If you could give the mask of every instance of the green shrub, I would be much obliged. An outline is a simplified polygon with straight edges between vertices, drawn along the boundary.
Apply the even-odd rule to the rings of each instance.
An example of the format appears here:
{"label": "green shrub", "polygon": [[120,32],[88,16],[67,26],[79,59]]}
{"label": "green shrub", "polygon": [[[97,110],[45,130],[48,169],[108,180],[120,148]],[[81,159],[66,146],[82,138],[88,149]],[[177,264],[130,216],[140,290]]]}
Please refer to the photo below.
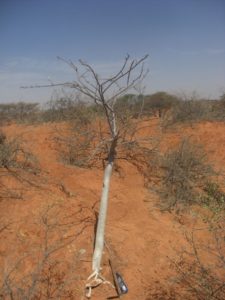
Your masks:
{"label": "green shrub", "polygon": [[209,205],[211,201],[215,202],[219,205],[221,205],[225,204],[225,193],[221,191],[218,184],[213,182],[207,182],[203,190],[206,192],[207,196],[207,198],[205,198],[205,200]]}
{"label": "green shrub", "polygon": [[225,194],[221,189],[218,184],[214,182],[208,181],[205,185],[203,189],[203,193],[201,194],[200,199],[201,203],[207,207],[214,214],[210,216],[211,221],[212,219],[217,220],[217,221],[224,218],[225,208]]}

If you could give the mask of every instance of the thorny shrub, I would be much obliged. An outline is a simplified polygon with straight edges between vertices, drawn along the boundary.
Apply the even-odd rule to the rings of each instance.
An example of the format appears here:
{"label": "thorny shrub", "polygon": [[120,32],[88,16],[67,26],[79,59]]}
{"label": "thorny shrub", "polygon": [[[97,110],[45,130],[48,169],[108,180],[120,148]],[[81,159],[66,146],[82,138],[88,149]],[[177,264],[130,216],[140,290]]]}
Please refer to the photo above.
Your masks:
{"label": "thorny shrub", "polygon": [[[174,275],[171,277],[164,280],[152,283],[148,290],[146,300],[178,300],[182,299],[189,300],[220,300],[225,299],[225,255],[224,224],[215,224],[210,223],[208,227],[194,230],[189,234],[186,233],[187,244],[185,248],[176,251],[176,256],[169,259],[171,267],[174,271]],[[204,238],[200,238],[204,230],[207,236],[207,240]]]}
{"label": "thorny shrub", "polygon": [[189,139],[183,139],[180,144],[177,148],[169,151],[161,160],[162,178],[161,187],[162,205],[162,209],[170,209],[176,206],[182,205],[183,206],[189,205],[197,202],[198,200],[199,191],[203,188],[204,183],[207,179],[209,175],[213,173],[212,169],[206,162],[206,155],[201,147],[201,146],[191,143]]}
{"label": "thorny shrub", "polygon": [[25,169],[28,171],[32,169],[33,165],[36,161],[35,157],[29,152],[24,150],[22,146],[21,145],[21,141],[17,138],[8,139],[5,134],[1,131],[0,134],[0,168],[16,168]]}
{"label": "thorny shrub", "polygon": [[190,99],[192,100],[179,100],[176,104],[172,106],[170,112],[164,116],[162,123],[162,127],[166,128],[175,124],[180,123],[186,123],[190,124],[201,121],[225,121],[225,107],[223,101],[209,100],[196,100]]}
{"label": "thorny shrub", "polygon": [[1,125],[10,123],[15,122],[20,123],[24,123],[24,122],[28,123],[36,121],[38,118],[40,113],[39,104],[37,103],[33,103],[17,102],[19,103],[0,104],[0,121]]}
{"label": "thorny shrub", "polygon": [[0,199],[12,198],[21,199],[22,197],[21,192],[17,192],[21,189],[17,186],[13,188],[8,188],[7,178],[13,178],[21,184],[37,185],[37,176],[40,172],[39,164],[35,156],[31,153],[23,148],[22,144],[22,140],[19,138],[9,138],[0,130]]}
{"label": "thorny shrub", "polygon": [[[94,215],[91,209],[82,205],[78,205],[71,210],[71,205],[65,216],[65,205],[68,204],[60,199],[55,203],[49,203],[44,209],[38,217],[34,219],[34,223],[29,224],[32,229],[32,238],[25,240],[18,239],[18,248],[16,253],[11,249],[6,253],[4,259],[6,264],[0,265],[0,300],[17,300],[21,299],[26,300],[68,299],[75,299],[80,298],[78,294],[82,291],[79,286],[82,275],[80,261],[86,250],[82,248],[80,249],[75,247],[77,239],[84,233],[88,227],[93,226],[94,220]],[[7,232],[2,232],[1,239],[3,240]],[[16,237],[20,236],[19,232],[16,232]]]}
{"label": "thorny shrub", "polygon": [[98,141],[96,130],[95,132],[94,127],[92,120],[85,119],[81,118],[77,118],[67,124],[67,129],[63,131],[59,130],[55,137],[56,142],[58,146],[57,147],[59,153],[59,157],[64,163],[75,166],[84,168],[92,166],[93,162],[95,158],[102,149],[97,147],[96,144]]}
{"label": "thorny shrub", "polygon": [[172,260],[172,265],[174,266],[177,273],[177,282],[187,293],[185,299],[210,300],[221,300],[225,298],[225,255],[224,224],[211,224],[208,229],[211,234],[210,240],[206,241],[205,240],[201,241],[198,236],[198,232],[200,232],[204,229],[193,231],[190,235],[186,235],[190,250],[185,250],[178,254],[178,258],[176,260]]}
{"label": "thorny shrub", "polygon": [[204,190],[207,194],[207,199],[205,196],[204,201],[209,204],[212,202],[216,202],[219,205],[224,205],[225,203],[225,193],[221,191],[221,190],[218,184],[211,182],[207,182],[207,183],[204,188]]}
{"label": "thorny shrub", "polygon": [[61,97],[54,99],[47,103],[46,108],[46,109],[42,111],[41,117],[43,121],[48,122],[52,122],[71,121],[79,119],[81,121],[85,123],[85,122],[89,122],[89,120],[95,118],[96,116],[101,117],[102,111],[101,107],[96,105],[92,105],[82,102],[75,98],[70,96],[64,96],[66,97]]}
{"label": "thorny shrub", "polygon": [[[96,118],[96,111],[90,109],[88,114],[85,113],[87,108],[80,102],[80,111],[74,117],[74,118],[67,123],[63,130],[58,130],[55,135],[55,141],[56,141],[60,159],[67,164],[85,168],[86,167],[91,167],[95,166],[102,167],[107,159],[110,150],[111,138],[107,130],[107,123],[99,117]],[[131,114],[121,112],[117,117],[118,126],[120,129],[120,135],[117,141],[117,160],[128,160],[137,164],[141,159],[141,161],[138,165],[142,164],[145,158],[147,163],[146,153],[153,152],[143,145],[145,143],[151,144],[150,148],[153,148],[152,144],[157,144],[153,142],[151,137],[143,139],[138,139],[137,134],[139,127],[140,121],[132,118]]]}
{"label": "thorny shrub", "polygon": [[214,182],[208,181],[203,188],[203,192],[200,197],[200,199],[201,203],[207,207],[213,214],[210,218],[212,219],[219,220],[224,218],[225,210],[225,193],[223,192],[218,184]]}

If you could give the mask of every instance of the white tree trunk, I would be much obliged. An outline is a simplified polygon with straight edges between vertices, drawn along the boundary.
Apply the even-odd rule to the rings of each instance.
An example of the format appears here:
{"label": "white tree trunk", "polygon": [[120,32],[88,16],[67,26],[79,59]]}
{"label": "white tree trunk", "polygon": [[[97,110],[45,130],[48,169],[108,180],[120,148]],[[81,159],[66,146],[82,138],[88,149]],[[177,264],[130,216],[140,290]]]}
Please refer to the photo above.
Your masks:
{"label": "white tree trunk", "polygon": [[95,247],[92,262],[92,269],[99,274],[100,270],[102,255],[103,254],[104,242],[105,227],[106,221],[108,202],[109,195],[110,181],[112,173],[113,165],[114,161],[114,157],[111,157],[111,160],[109,157],[109,160],[104,172],[103,184],[102,193],[101,197],[99,214],[98,219],[96,236],[95,241]]}

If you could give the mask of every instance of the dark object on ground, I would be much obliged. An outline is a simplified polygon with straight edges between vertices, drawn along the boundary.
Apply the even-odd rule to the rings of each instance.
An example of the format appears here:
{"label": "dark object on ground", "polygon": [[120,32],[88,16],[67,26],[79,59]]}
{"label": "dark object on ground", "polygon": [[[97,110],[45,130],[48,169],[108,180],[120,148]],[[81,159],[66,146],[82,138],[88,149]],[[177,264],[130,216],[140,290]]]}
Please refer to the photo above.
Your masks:
{"label": "dark object on ground", "polygon": [[119,273],[116,273],[116,278],[118,283],[119,289],[120,287],[121,294],[125,294],[128,293],[128,288],[124,281],[122,277]]}

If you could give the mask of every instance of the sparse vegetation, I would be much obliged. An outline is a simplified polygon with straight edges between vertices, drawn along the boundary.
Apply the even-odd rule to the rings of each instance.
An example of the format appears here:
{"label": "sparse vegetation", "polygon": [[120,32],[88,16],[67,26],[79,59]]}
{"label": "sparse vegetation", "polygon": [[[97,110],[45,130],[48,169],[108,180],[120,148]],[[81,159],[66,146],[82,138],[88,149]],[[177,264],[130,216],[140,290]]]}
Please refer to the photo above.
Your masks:
{"label": "sparse vegetation", "polygon": [[33,155],[29,152],[24,150],[19,139],[14,138],[10,139],[8,139],[4,133],[0,131],[0,168],[16,168],[25,169],[29,171],[29,168],[32,168],[32,163],[34,163],[35,159]]}
{"label": "sparse vegetation", "polygon": [[187,99],[183,100],[181,99],[171,106],[170,112],[164,116],[162,124],[165,128],[179,123],[194,124],[192,123],[203,121],[225,121],[225,108],[223,100],[215,100],[193,99]]}
{"label": "sparse vegetation", "polygon": [[[200,121],[225,121],[225,115],[224,94],[217,100],[198,99],[197,97],[184,98],[161,91],[150,95],[138,94],[127,94],[117,98],[114,107],[117,114],[118,118],[123,118],[126,116],[130,118],[136,118],[139,116],[151,117],[153,116],[162,118],[162,126],[165,128],[180,123],[192,123]],[[22,123],[30,123],[51,122],[68,121],[72,120],[80,115],[86,118],[94,114],[100,118],[104,116],[104,112],[100,105],[93,105],[88,98],[84,101],[75,95],[70,95],[63,92],[61,96],[57,94],[41,109],[38,103],[27,103],[23,102],[4,104],[0,104],[0,114],[1,124],[9,124],[13,122]]]}
{"label": "sparse vegetation", "polygon": [[[42,215],[41,222],[35,224],[41,227],[42,236],[37,238],[37,243],[27,245],[27,255],[18,260],[13,260],[4,271],[0,291],[0,299],[44,299],[61,297],[68,299],[72,299],[83,292],[80,287],[83,286],[87,273],[82,267],[79,249],[74,252],[74,257],[63,261],[62,256],[68,252],[64,246],[72,240],[79,229],[88,226],[93,227],[95,223],[93,211],[85,212],[79,225],[74,221],[73,211],[69,217],[64,215],[66,209],[61,207],[62,221],[55,212],[50,215],[56,218],[51,222],[48,215]],[[161,208],[171,210],[197,203],[206,206],[211,210],[208,218],[216,222],[221,222],[224,209],[224,192],[216,182],[212,168],[207,163],[207,158],[202,147],[189,139],[185,139],[167,153],[159,160],[160,178],[162,202]],[[209,266],[204,260],[205,254],[211,261],[218,256],[211,255],[210,251],[218,254],[218,250],[223,251],[222,240],[223,235],[222,231],[217,230],[213,249],[211,243],[208,249],[196,239],[192,244],[190,236],[188,242],[195,247],[187,248],[183,256],[173,257],[171,263],[176,273],[176,281],[174,285],[169,281],[154,281],[148,291],[145,291],[146,299],[179,299],[182,294],[184,299],[212,300],[223,299],[224,295],[223,282],[220,275],[223,268],[216,268],[223,263],[224,256],[220,256],[218,260]],[[73,115],[73,123],[68,117],[68,121],[52,127],[60,130],[53,131],[57,139],[56,144],[62,152],[62,157],[67,163],[82,167],[93,166],[90,157],[95,156],[95,161],[106,162],[110,142],[103,119],[88,105],[76,103],[77,113]],[[150,147],[151,143],[144,138],[139,141],[137,137],[141,131],[135,131],[136,119],[128,113],[125,117],[118,120],[118,124],[122,129],[117,148],[117,161],[120,167],[120,159],[132,162],[145,176],[143,169],[146,163],[146,159],[151,156],[151,161],[157,165],[158,161],[155,157],[155,148]],[[2,132],[0,132],[1,171],[21,171],[32,170],[33,163],[32,156],[27,157],[21,140],[10,138]],[[43,236],[50,238],[47,249],[41,249],[37,261],[36,248],[39,242],[45,244]],[[60,227],[62,235],[58,240],[50,239],[55,234]],[[8,232],[3,222],[0,231],[2,239]],[[52,249],[56,249],[56,256],[49,254]],[[32,263],[32,267],[25,271],[25,266]],[[79,291],[73,289],[74,283],[79,287]],[[1,198],[7,199],[6,192],[3,196],[1,190]],[[70,169],[71,174],[76,174],[76,170]],[[67,202],[72,204],[73,195]],[[90,218],[86,218],[90,212],[93,214]],[[145,126],[148,121],[145,116],[144,122]],[[81,267],[83,272],[76,274]],[[31,247],[36,250],[30,254]],[[150,177],[154,176],[152,168]],[[49,125],[45,124],[40,128],[44,128]],[[12,230],[11,224],[6,227]],[[9,189],[8,193],[16,192]],[[74,233],[74,223],[76,223],[76,228]],[[56,192],[57,186],[54,190],[54,197]],[[76,199],[74,208],[78,204]],[[65,235],[68,231],[72,235]],[[83,279],[78,275],[82,273]],[[58,122],[56,117],[54,122]],[[7,147],[11,148],[11,153]],[[8,253],[5,258],[9,258]]]}
{"label": "sparse vegetation", "polygon": [[[168,258],[175,273],[172,277],[167,280],[171,283],[167,285],[163,282],[158,281],[149,287],[149,291],[146,300],[162,299],[169,300],[178,300],[182,299],[189,300],[222,300],[225,296],[225,252],[224,229],[223,225],[210,224],[209,228],[196,229],[191,232],[185,234],[187,245],[180,250],[181,251],[176,250],[177,256],[176,258]],[[200,240],[200,235],[205,232],[207,239]]]}
{"label": "sparse vegetation", "polygon": [[203,192],[200,197],[200,199],[201,203],[207,207],[213,212],[213,216],[211,216],[211,219],[215,219],[219,220],[222,219],[225,213],[225,193],[223,192],[218,184],[214,182],[208,181],[203,188]]}
{"label": "sparse vegetation", "polygon": [[200,242],[198,238],[198,230],[193,231],[190,235],[186,235],[187,240],[190,249],[182,251],[179,255],[176,261],[172,260],[172,264],[173,264],[177,273],[177,283],[183,288],[186,293],[185,299],[190,299],[205,300],[222,300],[225,296],[225,254],[224,227],[212,225],[209,228],[210,238],[207,242],[205,241]]}
{"label": "sparse vegetation", "polygon": [[223,205],[225,201],[225,195],[220,189],[218,184],[211,182],[207,182],[206,186],[204,188],[205,193],[206,191],[207,196],[208,197],[204,199],[207,204],[210,204],[211,202],[215,202],[219,205]]}
{"label": "sparse vegetation", "polygon": [[13,198],[22,198],[21,193],[19,193],[14,190],[9,189],[4,183],[5,178],[13,177],[20,182],[32,184],[32,176],[36,176],[40,171],[37,160],[33,154],[28,151],[24,150],[22,144],[21,139],[17,138],[13,138],[9,139],[1,130],[0,133],[0,177],[1,179],[0,184],[1,190],[0,195],[0,199]]}
{"label": "sparse vegetation", "polygon": [[19,103],[0,104],[0,115],[1,125],[5,124],[9,124],[13,122],[24,123],[34,122],[37,118],[40,112],[38,103],[33,103],[17,102]]}
{"label": "sparse vegetation", "polygon": [[79,120],[80,122],[84,124],[88,122],[97,116],[100,117],[102,112],[101,108],[91,105],[87,102],[81,101],[75,97],[69,95],[65,95],[65,96],[54,99],[47,103],[45,110],[42,111],[41,117],[42,121],[47,122],[58,122],[65,121],[70,122],[75,120]]}
{"label": "sparse vegetation", "polygon": [[[66,204],[60,201],[46,205],[35,221],[35,230],[42,238],[42,242],[39,240],[35,240],[36,236],[33,236],[30,246],[25,253],[20,251],[10,251],[11,259],[5,267],[1,271],[2,277],[0,283],[0,299],[9,300],[16,300],[20,299],[27,300],[71,299],[75,299],[78,295],[82,295],[82,290],[73,287],[80,280],[82,276],[78,271],[80,267],[80,260],[83,254],[85,254],[85,249],[76,249],[74,245],[80,235],[84,233],[87,227],[92,226],[94,218],[93,213],[84,207],[77,207],[75,210],[68,212],[66,216],[62,208]],[[83,215],[84,211],[89,213],[89,217]],[[16,231],[15,235],[20,236],[21,233]],[[76,228],[76,233],[74,233],[74,225]],[[3,236],[8,233],[2,233]],[[71,249],[68,254],[68,249]],[[56,255],[61,255],[60,258]]]}
{"label": "sparse vegetation", "polygon": [[[20,123],[54,122],[59,124],[42,124],[42,128],[53,127],[54,132],[50,139],[46,138],[47,147],[53,147],[59,154],[62,167],[62,162],[81,168],[104,167],[114,165],[114,170],[119,171],[116,176],[123,174],[123,167],[134,165],[145,179],[152,181],[156,168],[158,172],[156,185],[160,187],[159,194],[161,198],[160,207],[164,210],[179,212],[184,208],[193,204],[200,204],[208,214],[203,220],[215,221],[220,226],[224,215],[225,207],[225,195],[220,185],[216,183],[214,170],[208,165],[206,155],[202,147],[189,139],[184,139],[175,147],[162,156],[157,156],[164,133],[161,126],[169,126],[183,122],[187,125],[204,120],[213,121],[224,121],[224,99],[213,101],[191,99],[183,101],[177,97],[164,92],[159,92],[151,95],[143,95],[127,94],[117,98],[110,98],[108,103],[100,93],[96,101],[96,93],[91,94],[94,103],[87,101],[81,102],[77,97],[64,95],[51,101],[41,110],[36,104],[32,105],[21,103],[0,106],[3,124]],[[44,229],[34,245],[28,245],[26,255],[20,257],[18,261],[12,255],[12,263],[7,266],[1,278],[0,299],[53,299],[57,298],[74,299],[78,294],[70,284],[79,283],[79,288],[84,285],[87,273],[85,268],[83,282],[76,268],[80,263],[80,251],[76,251],[75,256],[67,261],[61,260],[65,249],[87,226],[94,227],[94,215],[87,217],[87,210],[79,222],[74,222],[74,214],[66,217],[62,208],[63,219],[67,217],[67,222],[60,222],[58,213],[53,222],[49,222],[48,214],[42,216],[40,224]],[[173,287],[170,282],[155,282],[146,294],[148,299],[180,299],[181,294],[184,299],[215,300],[224,297],[224,284],[220,275],[224,260],[222,241],[223,231],[215,231],[214,248],[201,245],[192,237],[188,239],[191,251],[186,251],[171,263],[177,272],[176,283]],[[39,188],[36,174],[39,172],[34,156],[28,151],[20,138],[10,138],[0,130],[0,199],[20,199],[34,186]],[[100,259],[93,256],[92,260],[94,273],[85,284],[88,297],[98,278],[100,283],[105,281],[100,276]],[[57,179],[57,183],[49,176],[50,181],[54,182],[52,188],[55,194],[60,193],[72,201],[74,192],[63,183],[61,177]],[[207,265],[202,254],[205,250],[209,257],[216,257],[217,261],[212,265]],[[11,225],[5,222],[0,229],[1,238],[7,231]],[[83,170],[75,168],[69,168],[71,179],[75,172],[92,172],[92,170]],[[93,74],[92,67],[81,61],[81,66],[88,70],[88,74]],[[147,128],[150,123],[158,126],[156,134]],[[59,228],[63,229],[58,240],[53,240],[57,235]],[[67,171],[66,166],[63,167],[62,177]],[[42,243],[45,248],[37,247],[37,243]],[[23,189],[28,182],[29,186],[24,193]],[[79,213],[87,209],[83,207],[78,209]],[[95,203],[90,211],[93,215]],[[26,264],[33,266],[25,269]],[[102,82],[95,82],[101,87]],[[86,88],[82,84],[79,89]],[[91,255],[87,261],[91,262]],[[113,161],[109,159],[112,154]],[[20,237],[20,232],[15,232]],[[107,121],[109,126],[107,131]],[[8,254],[4,257],[9,258]]]}
{"label": "sparse vegetation", "polygon": [[35,1],[31,0],[0,0],[0,253],[0,300],[216,300],[225,300],[225,25],[225,0],[135,0],[66,0]]}
{"label": "sparse vegetation", "polygon": [[188,139],[184,139],[175,149],[171,150],[162,158],[161,163],[162,173],[163,171],[162,180],[161,196],[162,198],[162,209],[170,209],[176,206],[182,205],[184,206],[192,204],[197,202],[199,193],[203,187],[204,183],[212,172],[212,168],[207,164],[206,159],[206,155],[203,150],[201,146],[194,144]]}
{"label": "sparse vegetation", "polygon": [[96,135],[94,128],[90,128],[94,125],[88,119],[87,121],[80,116],[83,119],[75,119],[69,124],[65,133],[58,132],[55,137],[58,147],[57,146],[60,160],[67,164],[76,166],[81,167],[90,167],[92,164],[95,157],[92,157],[92,152],[94,152],[94,147]]}

